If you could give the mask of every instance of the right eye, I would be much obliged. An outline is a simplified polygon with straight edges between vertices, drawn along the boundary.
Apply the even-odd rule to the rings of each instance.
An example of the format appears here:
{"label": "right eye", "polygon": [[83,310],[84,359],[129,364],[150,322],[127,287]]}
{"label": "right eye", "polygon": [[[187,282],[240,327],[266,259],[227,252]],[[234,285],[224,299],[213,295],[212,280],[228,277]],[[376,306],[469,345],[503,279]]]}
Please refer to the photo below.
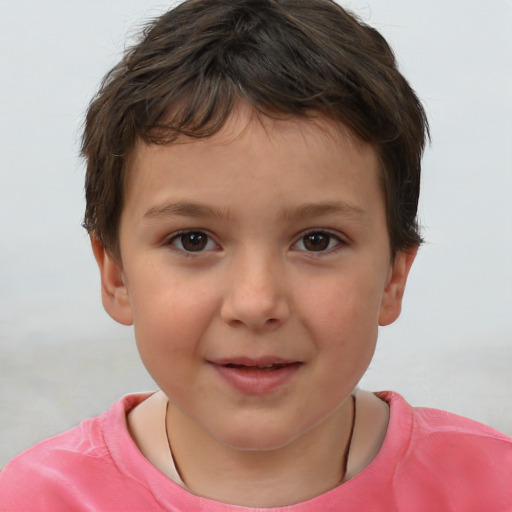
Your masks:
{"label": "right eye", "polygon": [[207,234],[202,231],[185,231],[177,234],[170,239],[169,244],[178,250],[190,253],[197,253],[216,249],[218,246]]}

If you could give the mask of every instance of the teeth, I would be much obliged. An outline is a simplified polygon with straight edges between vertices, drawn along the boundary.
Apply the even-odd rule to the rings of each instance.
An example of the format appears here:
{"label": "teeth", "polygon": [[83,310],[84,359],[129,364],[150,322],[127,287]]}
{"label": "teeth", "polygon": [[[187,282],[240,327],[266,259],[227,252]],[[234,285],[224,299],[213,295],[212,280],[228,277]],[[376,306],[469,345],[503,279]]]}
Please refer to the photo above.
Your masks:
{"label": "teeth", "polygon": [[284,364],[271,364],[265,365],[249,366],[236,364],[232,363],[229,363],[224,366],[231,368],[237,368],[242,369],[246,368],[248,370],[255,369],[259,369],[267,371],[283,368]]}
{"label": "teeth", "polygon": [[262,366],[258,366],[258,368],[268,371],[271,370],[275,370],[283,368],[283,367],[287,365],[283,364],[269,364],[271,365]]}

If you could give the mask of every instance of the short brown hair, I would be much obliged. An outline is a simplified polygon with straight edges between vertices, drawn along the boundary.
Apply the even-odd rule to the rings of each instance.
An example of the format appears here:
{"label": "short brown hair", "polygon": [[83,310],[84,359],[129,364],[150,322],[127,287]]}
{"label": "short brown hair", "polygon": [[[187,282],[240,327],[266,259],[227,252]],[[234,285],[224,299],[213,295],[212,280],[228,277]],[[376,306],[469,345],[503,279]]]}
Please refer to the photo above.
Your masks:
{"label": "short brown hair", "polygon": [[270,116],[288,116],[309,117],[313,112],[340,121],[362,140],[373,145],[380,156],[388,228],[392,253],[419,245],[421,238],[416,218],[420,184],[421,158],[429,127],[422,105],[405,79],[398,70],[392,50],[379,32],[363,23],[331,0],[188,0],[148,24],[140,40],[106,76],[87,113],[81,152],[87,162],[85,228],[96,236],[113,255],[119,256],[118,231],[126,180],[126,163],[138,139],[148,143],[170,144],[179,136],[208,137],[220,129],[238,102],[245,101],[257,111]]}

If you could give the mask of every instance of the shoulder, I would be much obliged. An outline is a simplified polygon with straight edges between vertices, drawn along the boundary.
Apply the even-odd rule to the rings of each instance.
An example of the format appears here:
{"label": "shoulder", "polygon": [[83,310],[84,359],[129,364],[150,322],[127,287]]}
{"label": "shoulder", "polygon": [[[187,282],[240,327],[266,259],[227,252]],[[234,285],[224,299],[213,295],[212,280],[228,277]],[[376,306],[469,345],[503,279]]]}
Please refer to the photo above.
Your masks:
{"label": "shoulder", "polygon": [[130,395],[113,404],[108,411],[98,416],[83,421],[76,427],[66,432],[38,443],[16,457],[5,466],[0,473],[0,510],[71,510],[84,487],[101,488],[104,481],[117,472],[109,444],[105,438],[111,431],[124,428],[126,412],[144,398],[144,395]]}
{"label": "shoulder", "polygon": [[439,409],[422,407],[413,407],[407,403],[403,397],[393,392],[382,392],[377,395],[389,403],[390,409],[399,423],[404,423],[410,428],[411,442],[434,442],[438,441],[442,443],[457,440],[471,440],[472,446],[481,444],[486,447],[496,445],[507,451],[512,448],[512,438],[507,435],[477,421]]}
{"label": "shoulder", "polygon": [[[391,412],[389,428],[390,436],[401,437],[400,450],[395,451],[395,478],[407,484],[408,492],[416,495],[416,499],[426,499],[433,495],[441,496],[450,502],[460,504],[458,510],[508,510],[512,505],[512,438],[479,422],[444,411],[430,408],[412,407],[401,397],[394,393],[384,392],[377,395],[389,403]],[[487,508],[490,503],[496,503],[495,508]]]}

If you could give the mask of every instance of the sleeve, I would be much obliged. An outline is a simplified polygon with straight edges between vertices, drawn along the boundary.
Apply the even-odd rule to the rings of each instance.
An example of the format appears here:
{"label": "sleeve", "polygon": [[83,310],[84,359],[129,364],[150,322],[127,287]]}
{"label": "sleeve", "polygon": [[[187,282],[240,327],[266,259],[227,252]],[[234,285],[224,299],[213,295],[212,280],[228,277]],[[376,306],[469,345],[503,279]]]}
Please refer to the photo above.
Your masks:
{"label": "sleeve", "polygon": [[0,512],[43,512],[98,511],[97,502],[106,491],[105,485],[110,481],[116,481],[108,451],[102,441],[102,437],[96,419],[84,421],[77,427],[57,436],[45,440],[35,445],[11,460],[0,473]]}
{"label": "sleeve", "polygon": [[51,467],[43,466],[42,461],[28,455],[17,457],[0,472],[0,512],[7,512],[48,512],[60,512],[76,510],[76,501],[73,497],[72,490],[61,472]]}

